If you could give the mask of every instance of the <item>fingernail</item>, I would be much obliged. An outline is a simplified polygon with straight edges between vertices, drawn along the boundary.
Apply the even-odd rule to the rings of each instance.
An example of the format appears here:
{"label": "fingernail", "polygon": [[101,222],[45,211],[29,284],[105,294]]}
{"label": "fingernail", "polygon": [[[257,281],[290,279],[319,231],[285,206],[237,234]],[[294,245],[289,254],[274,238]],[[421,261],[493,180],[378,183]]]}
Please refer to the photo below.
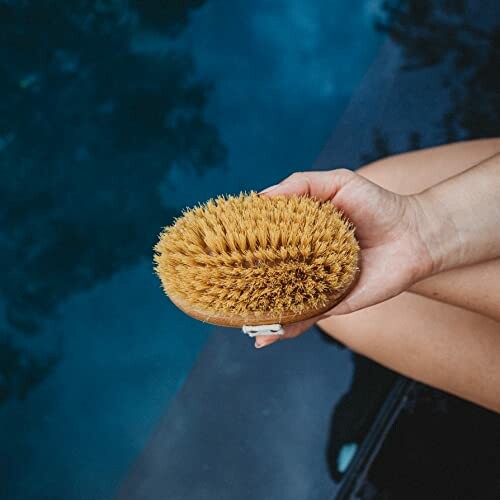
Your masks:
{"label": "fingernail", "polygon": [[265,347],[273,342],[272,340],[258,340],[260,339],[256,340],[254,346],[258,349]]}
{"label": "fingernail", "polygon": [[267,193],[273,190],[278,187],[278,184],[275,184],[259,192],[258,194],[262,194]]}

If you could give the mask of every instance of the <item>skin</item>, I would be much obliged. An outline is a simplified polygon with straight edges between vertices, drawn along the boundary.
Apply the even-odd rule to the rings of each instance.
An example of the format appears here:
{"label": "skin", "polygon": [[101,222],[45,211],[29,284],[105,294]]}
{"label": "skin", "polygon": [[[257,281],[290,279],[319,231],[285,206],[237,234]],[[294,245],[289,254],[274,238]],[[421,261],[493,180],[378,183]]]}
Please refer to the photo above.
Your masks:
{"label": "skin", "polygon": [[262,194],[269,197],[278,194],[309,194],[334,203],[355,223],[361,248],[362,272],[357,286],[340,304],[321,317],[287,326],[284,337],[257,337],[255,347],[263,347],[280,339],[298,336],[315,323],[327,333],[356,351],[396,371],[494,410],[500,413],[500,222],[500,138],[465,142],[394,156],[364,167],[355,173],[346,170],[296,173]]}

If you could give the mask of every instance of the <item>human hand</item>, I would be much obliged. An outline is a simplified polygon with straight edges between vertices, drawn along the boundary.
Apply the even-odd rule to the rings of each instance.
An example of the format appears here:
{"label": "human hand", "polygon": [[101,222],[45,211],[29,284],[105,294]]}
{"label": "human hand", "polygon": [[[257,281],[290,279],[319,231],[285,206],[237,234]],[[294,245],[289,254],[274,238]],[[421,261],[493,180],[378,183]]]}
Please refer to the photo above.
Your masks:
{"label": "human hand", "polygon": [[356,234],[361,250],[361,272],[358,282],[349,294],[334,308],[318,317],[286,326],[284,336],[257,336],[255,346],[262,347],[282,338],[289,338],[298,336],[319,320],[333,315],[350,313],[381,302],[397,295],[433,272],[434,266],[429,248],[423,237],[421,228],[425,221],[425,214],[415,196],[403,196],[386,190],[350,170],[340,169],[321,172],[305,172],[295,173],[278,184],[261,192],[262,196],[289,195],[307,195],[330,202],[343,211],[356,227]]}

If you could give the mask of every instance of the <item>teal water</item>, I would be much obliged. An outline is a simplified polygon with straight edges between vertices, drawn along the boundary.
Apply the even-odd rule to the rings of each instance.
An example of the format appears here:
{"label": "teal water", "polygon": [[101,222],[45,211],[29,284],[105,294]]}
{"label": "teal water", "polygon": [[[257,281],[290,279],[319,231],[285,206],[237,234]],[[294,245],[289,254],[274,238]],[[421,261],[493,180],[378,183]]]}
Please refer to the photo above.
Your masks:
{"label": "teal water", "polygon": [[[123,239],[116,244],[126,248],[129,239],[141,250],[125,256],[119,265],[101,264],[107,271],[91,275],[91,264],[84,264],[77,277],[86,283],[72,289],[73,275],[66,271],[61,256],[75,251],[63,240],[50,254],[54,260],[44,260],[48,272],[39,279],[48,287],[39,293],[50,296],[53,276],[64,290],[51,303],[59,316],[42,316],[36,336],[19,335],[19,345],[31,343],[37,356],[49,347],[58,354],[53,369],[30,386],[25,398],[7,397],[0,406],[0,497],[11,499],[109,499],[132,462],[144,446],[157,421],[189,373],[212,328],[184,316],[163,296],[149,259],[154,233],[147,242],[137,238],[138,227],[147,226],[156,206],[144,207],[148,200],[139,181],[153,164],[161,175],[154,187],[160,190],[165,210],[164,224],[183,207],[220,193],[263,188],[298,170],[307,169],[318,154],[379,46],[380,38],[371,25],[377,2],[367,1],[248,1],[225,2],[213,0],[192,11],[176,38],[152,31],[146,26],[129,33],[129,48],[134,54],[178,52],[190,54],[192,69],[187,81],[204,79],[210,86],[205,95],[192,97],[197,104],[169,115],[176,145],[193,142],[199,119],[212,125],[225,153],[217,155],[205,152],[205,143],[217,141],[204,129],[198,146],[203,153],[160,148],[154,105],[145,119],[139,110],[147,104],[145,97],[125,112],[112,99],[99,102],[98,116],[103,120],[122,112],[111,126],[123,135],[112,149],[101,154],[99,161],[118,164],[128,157],[136,169],[126,165],[103,181],[91,148],[98,140],[93,127],[82,127],[80,117],[61,115],[68,122],[47,124],[50,133],[78,135],[74,151],[49,151],[29,183],[46,186],[46,192],[53,193],[70,224],[91,232],[109,206],[116,210]],[[52,95],[44,86],[45,69],[25,65],[18,72],[20,86],[36,103],[37,96]],[[2,176],[15,175],[5,162],[18,159],[9,141],[28,149],[27,133],[22,122],[14,133],[2,128]],[[78,75],[85,62],[74,55],[78,48],[53,52],[67,75]],[[37,221],[35,236],[62,231],[59,217]],[[96,233],[95,254],[88,259],[105,259],[106,240]],[[146,137],[138,137],[124,126],[127,120],[136,120]],[[111,90],[117,96],[125,92],[125,79],[117,77]],[[132,199],[124,209],[114,190],[117,186]],[[48,104],[38,114],[52,116],[53,110]],[[34,211],[43,210],[34,197],[29,208]],[[97,40],[94,57],[105,59]],[[97,93],[107,90],[106,79],[97,85]],[[188,99],[179,92],[170,96],[174,100]],[[154,71],[141,78],[154,80],[157,75]],[[158,232],[162,224],[156,224],[150,233]],[[88,190],[73,189],[74,182]],[[22,190],[13,183],[14,195]],[[26,26],[26,36],[36,27]]]}

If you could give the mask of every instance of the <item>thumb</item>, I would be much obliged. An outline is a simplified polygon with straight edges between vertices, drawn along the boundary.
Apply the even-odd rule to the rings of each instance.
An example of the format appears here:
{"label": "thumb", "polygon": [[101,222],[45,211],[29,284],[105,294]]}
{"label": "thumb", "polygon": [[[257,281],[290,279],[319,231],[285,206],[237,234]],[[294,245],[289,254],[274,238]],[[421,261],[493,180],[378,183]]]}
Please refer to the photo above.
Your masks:
{"label": "thumb", "polygon": [[268,196],[283,195],[306,195],[317,198],[321,200],[332,200],[341,188],[347,184],[356,174],[349,170],[345,169],[337,169],[339,170],[325,171],[297,172],[286,178],[278,184],[263,190],[259,194]]}

